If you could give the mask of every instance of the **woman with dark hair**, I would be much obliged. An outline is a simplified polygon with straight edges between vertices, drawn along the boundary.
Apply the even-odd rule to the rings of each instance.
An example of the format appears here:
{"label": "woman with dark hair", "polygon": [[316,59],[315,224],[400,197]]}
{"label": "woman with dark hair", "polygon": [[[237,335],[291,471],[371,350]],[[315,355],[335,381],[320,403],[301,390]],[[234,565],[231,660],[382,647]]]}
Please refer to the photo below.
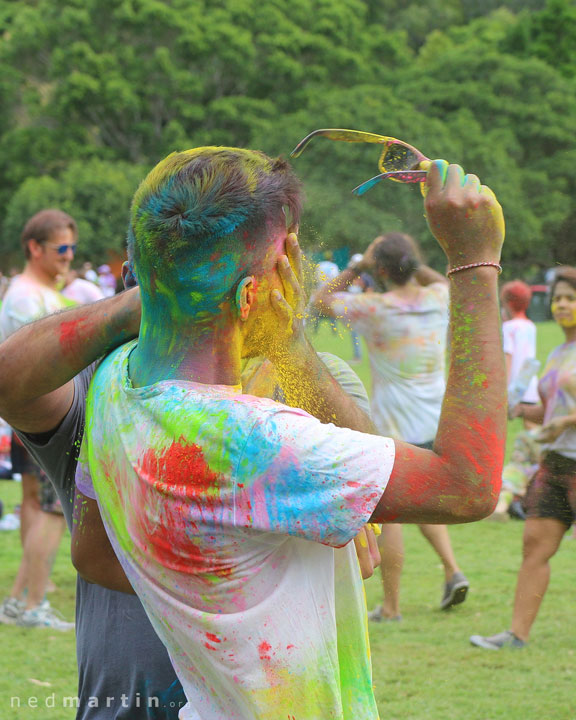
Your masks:
{"label": "woman with dark hair", "polygon": [[[444,369],[448,320],[448,287],[446,278],[422,263],[417,244],[408,234],[391,232],[374,239],[362,257],[316,294],[314,301],[319,311],[344,320],[355,331],[364,336],[368,349],[372,378],[371,410],[374,423],[380,434],[431,449],[437,430],[445,387]],[[379,539],[384,600],[368,615],[372,621],[400,620],[400,583],[404,558],[402,528],[400,524],[386,523]],[[442,561],[445,579],[440,606],[444,611],[465,600],[469,584],[457,564],[446,525],[422,525],[418,527]],[[356,295],[343,292],[359,274],[367,271],[387,291]]]}
{"label": "woman with dark hair", "polygon": [[470,638],[471,643],[478,647],[495,650],[505,647],[522,648],[527,643],[531,628],[536,618],[550,579],[550,560],[556,553],[564,535],[576,518],[576,268],[562,267],[557,270],[551,291],[551,308],[554,319],[564,333],[565,341],[549,355],[539,383],[540,405],[519,404],[514,410],[514,415],[536,423],[544,423],[537,440],[542,443],[542,460],[529,485],[524,503],[527,517],[523,539],[523,559],[517,582],[511,629],[489,637],[475,635]]}

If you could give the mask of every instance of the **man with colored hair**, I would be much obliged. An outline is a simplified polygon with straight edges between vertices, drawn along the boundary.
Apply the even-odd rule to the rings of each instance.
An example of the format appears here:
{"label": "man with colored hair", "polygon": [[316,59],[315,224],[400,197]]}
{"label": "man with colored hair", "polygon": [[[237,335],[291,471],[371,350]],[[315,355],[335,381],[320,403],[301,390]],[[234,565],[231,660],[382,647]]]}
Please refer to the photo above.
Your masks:
{"label": "man with colored hair", "polygon": [[[488,515],[498,491],[503,453],[505,414],[495,270],[503,238],[502,212],[493,194],[457,167],[436,161],[428,174],[426,207],[429,223],[453,266],[453,362],[434,452],[370,434],[372,423],[359,408],[351,419],[349,399],[330,375],[302,333],[303,300],[298,281],[300,253],[289,223],[299,222],[299,184],[286,163],[236,148],[202,148],[170,156],[156,167],[138,190],[133,203],[130,238],[131,256],[143,299],[139,340],[120,346],[99,366],[89,393],[85,456],[96,494],[87,476],[78,478],[80,512],[89,513],[97,493],[105,526],[122,566],[168,650],[189,700],[180,718],[377,718],[369,660],[362,646],[367,624],[358,563],[349,544],[366,522],[466,522]],[[42,385],[35,401],[56,419],[68,410],[74,392],[69,379],[99,354],[136,334],[128,292],[109,301],[106,318],[86,307],[42,331],[58,331],[63,339],[59,354],[68,371]],[[272,360],[287,403],[295,397],[306,412],[239,392],[241,358],[259,354]],[[81,533],[73,533],[73,560],[86,577],[97,575]],[[334,547],[347,546],[349,561],[336,581]],[[40,425],[24,412],[19,421],[24,430]],[[15,402],[0,392],[0,409]]]}
{"label": "man with colored hair", "polygon": [[[73,629],[74,624],[66,622],[53,611],[45,597],[53,562],[65,527],[61,506],[48,479],[23,446],[17,436],[13,435],[11,448],[12,470],[22,476],[21,535],[23,552],[18,572],[10,593],[0,607],[0,623],[21,625],[27,627],[47,627],[63,631]],[[69,270],[78,239],[77,225],[72,217],[57,209],[46,209],[37,213],[26,222],[20,238],[27,262],[23,272],[11,281],[0,310],[0,339],[4,339],[26,324],[71,305],[58,290],[59,284]]]}

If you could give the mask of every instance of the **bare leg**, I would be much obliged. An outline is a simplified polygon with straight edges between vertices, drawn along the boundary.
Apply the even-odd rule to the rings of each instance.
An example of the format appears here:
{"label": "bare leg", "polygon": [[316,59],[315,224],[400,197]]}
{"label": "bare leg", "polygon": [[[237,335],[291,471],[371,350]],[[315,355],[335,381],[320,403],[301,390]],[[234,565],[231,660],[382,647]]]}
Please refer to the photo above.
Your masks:
{"label": "bare leg", "polygon": [[382,606],[382,613],[384,617],[398,617],[400,613],[399,599],[400,583],[404,560],[404,548],[401,524],[383,524],[382,532],[378,539],[379,548],[382,560],[380,564],[382,579],[384,598]]}
{"label": "bare leg", "polygon": [[565,524],[555,519],[549,518],[530,518],[526,520],[523,538],[523,559],[517,582],[511,631],[519,638],[524,641],[528,640],[531,628],[536,618],[542,601],[547,589],[550,577],[550,569],[549,560],[556,553],[567,528]]}
{"label": "bare leg", "polygon": [[449,582],[455,572],[460,572],[452,548],[447,528],[445,525],[418,525],[421,532],[431,545],[441,560],[444,568],[445,578],[446,582]]}
{"label": "bare leg", "polygon": [[22,556],[17,574],[10,592],[10,597],[18,599],[18,600],[22,599],[24,591],[27,587],[28,573],[28,564],[26,554],[23,548]]}
{"label": "bare leg", "polygon": [[59,546],[65,527],[64,516],[51,513],[42,512],[42,516],[38,523],[30,530],[24,551],[28,567],[26,609],[32,609],[43,601],[55,556]]}
{"label": "bare leg", "polygon": [[40,501],[40,493],[38,477],[35,473],[22,473],[22,499],[20,517],[20,534],[22,549],[22,555],[18,571],[10,593],[10,597],[21,599],[27,586],[28,572],[28,563],[27,556],[24,550],[30,530],[37,523],[41,521],[42,512]]}
{"label": "bare leg", "polygon": [[39,485],[38,476],[34,473],[22,473],[22,499],[20,515],[20,534],[22,547],[24,547],[26,535],[30,528],[40,516],[41,512]]}

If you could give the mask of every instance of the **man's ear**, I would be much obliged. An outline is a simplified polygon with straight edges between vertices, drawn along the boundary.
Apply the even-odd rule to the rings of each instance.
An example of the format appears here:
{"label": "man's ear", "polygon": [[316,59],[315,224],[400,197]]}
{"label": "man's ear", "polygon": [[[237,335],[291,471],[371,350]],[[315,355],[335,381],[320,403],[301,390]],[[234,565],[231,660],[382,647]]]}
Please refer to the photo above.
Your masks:
{"label": "man's ear", "polygon": [[134,273],[131,265],[128,261],[124,261],[121,272],[123,284],[125,289],[129,289],[138,285],[138,283]]}
{"label": "man's ear", "polygon": [[40,243],[35,239],[32,238],[27,241],[27,245],[29,256],[33,258],[37,258],[41,256],[44,252],[44,244]]}
{"label": "man's ear", "polygon": [[256,298],[256,293],[255,280],[253,276],[247,276],[240,281],[237,287],[235,297],[235,304],[239,316],[242,321],[246,321]]}

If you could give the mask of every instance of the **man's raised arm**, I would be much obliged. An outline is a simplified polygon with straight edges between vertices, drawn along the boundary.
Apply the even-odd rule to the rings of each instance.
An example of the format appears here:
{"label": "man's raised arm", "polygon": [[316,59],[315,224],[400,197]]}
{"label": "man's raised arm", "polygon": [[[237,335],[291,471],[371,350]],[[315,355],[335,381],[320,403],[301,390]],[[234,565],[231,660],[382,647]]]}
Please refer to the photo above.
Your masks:
{"label": "man's raised arm", "polygon": [[500,331],[497,285],[497,271],[504,234],[504,223],[501,208],[494,194],[473,175],[465,175],[460,167],[435,160],[429,172],[425,208],[430,229],[445,252],[451,269],[458,269],[451,274],[450,325],[452,341],[448,380],[434,451],[428,451],[400,442],[396,442],[396,458],[391,478],[372,518],[376,522],[402,522],[451,523],[478,520],[490,513],[497,500],[500,487],[506,432],[506,377]]}
{"label": "man's raised arm", "polygon": [[0,345],[0,416],[13,427],[24,432],[35,433],[48,432],[57,426],[69,410],[74,394],[73,377],[101,356],[138,334],[140,319],[139,289],[132,289],[111,298],[46,317],[20,329]]}

